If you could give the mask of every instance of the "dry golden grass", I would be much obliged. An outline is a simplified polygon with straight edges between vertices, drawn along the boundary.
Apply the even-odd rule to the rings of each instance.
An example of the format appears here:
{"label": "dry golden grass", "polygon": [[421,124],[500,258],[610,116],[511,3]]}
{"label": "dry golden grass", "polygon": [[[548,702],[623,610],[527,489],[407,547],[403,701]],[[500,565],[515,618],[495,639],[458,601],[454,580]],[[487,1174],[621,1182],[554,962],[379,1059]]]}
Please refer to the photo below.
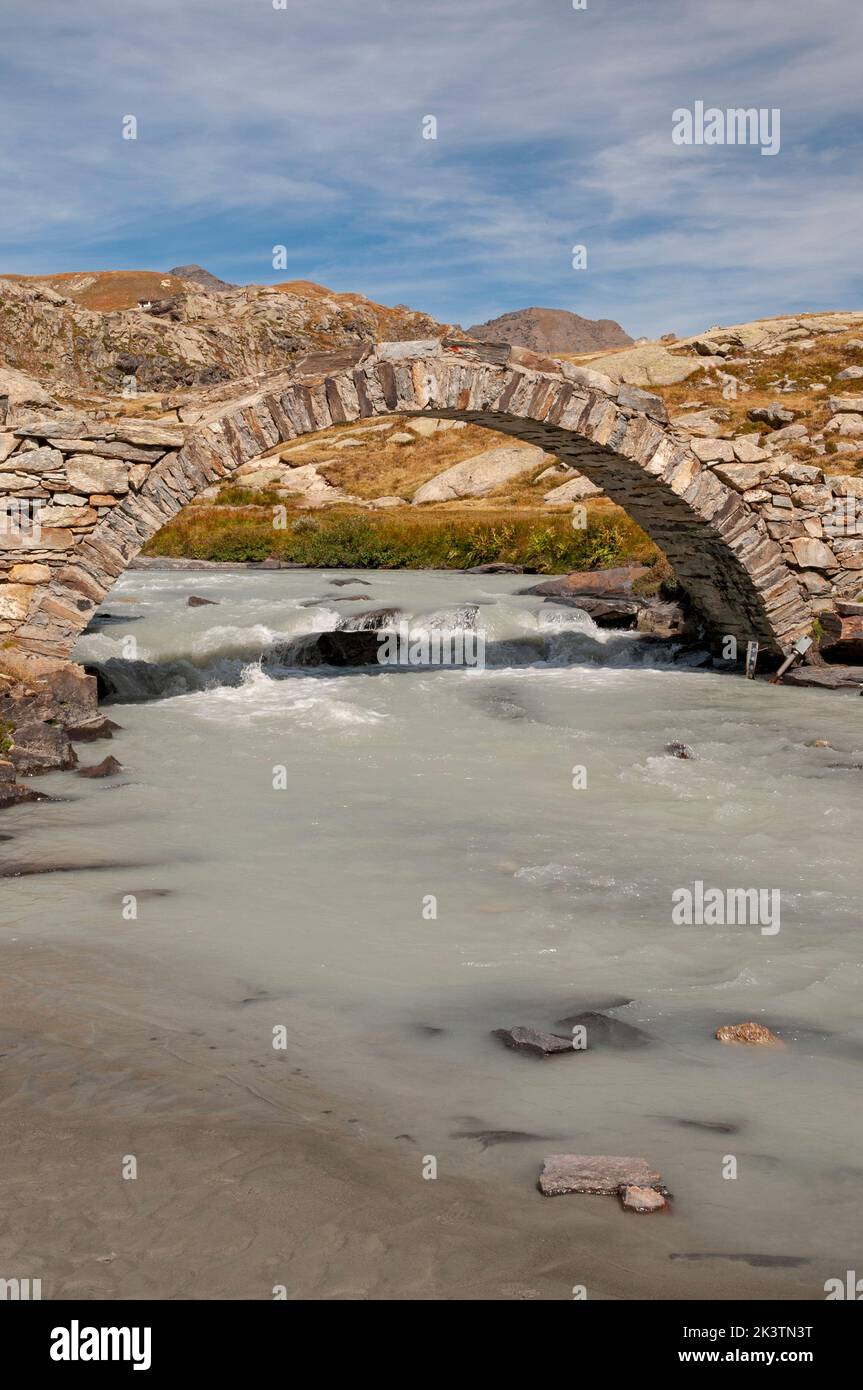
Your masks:
{"label": "dry golden grass", "polygon": [[[429,437],[416,436],[413,444],[390,443],[392,433],[411,433],[404,420],[394,416],[392,430],[353,435],[362,442],[362,447],[334,450],[333,443],[353,434],[357,426],[336,427],[316,435],[309,442],[310,447],[283,446],[271,451],[268,457],[280,457],[294,465],[315,464],[327,482],[357,496],[370,499],[381,496],[402,496],[408,501],[420,485],[455,464],[487,450],[518,442],[497,432],[468,424],[464,428],[439,432]],[[552,461],[550,457],[533,470],[537,474]]]}
{"label": "dry golden grass", "polygon": [[104,312],[134,308],[140,299],[163,299],[185,292],[187,287],[184,282],[163,272],[143,271],[101,271],[67,272],[49,276],[31,276],[11,274],[1,277],[27,284],[44,284],[87,309]]}

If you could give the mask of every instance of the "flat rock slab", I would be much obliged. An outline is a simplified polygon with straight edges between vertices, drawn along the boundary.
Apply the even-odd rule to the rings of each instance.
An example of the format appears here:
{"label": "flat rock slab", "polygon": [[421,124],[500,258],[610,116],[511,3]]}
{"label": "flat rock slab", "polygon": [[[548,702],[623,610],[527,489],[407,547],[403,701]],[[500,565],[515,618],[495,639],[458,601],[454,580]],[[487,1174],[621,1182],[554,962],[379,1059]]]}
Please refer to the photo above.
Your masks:
{"label": "flat rock slab", "polygon": [[538,1186],[543,1195],[550,1196],[577,1193],[599,1195],[617,1195],[621,1187],[654,1188],[662,1185],[661,1174],[651,1169],[643,1157],[593,1156],[566,1154],[554,1154],[546,1157]]}
{"label": "flat rock slab", "polygon": [[537,446],[506,445],[486,451],[454,464],[420,486],[413,495],[412,502],[415,506],[424,503],[449,501],[464,497],[483,496],[505,483],[539,467],[547,455]]}
{"label": "flat rock slab", "polygon": [[863,692],[863,666],[848,666],[835,664],[822,666],[802,666],[788,671],[782,679],[783,684],[788,685],[829,689],[856,689]]}
{"label": "flat rock slab", "polygon": [[606,356],[600,355],[592,360],[591,366],[606,374],[616,382],[622,382],[637,386],[668,385],[685,380],[698,370],[706,366],[722,365],[724,359],[718,356],[675,355],[657,344],[642,345]]}
{"label": "flat rock slab", "polygon": [[517,1026],[510,1029],[495,1029],[491,1034],[510,1048],[535,1056],[547,1056],[574,1051],[571,1037],[564,1037],[524,1026]]}
{"label": "flat rock slab", "polygon": [[569,597],[591,594],[600,597],[618,597],[624,594],[630,594],[635,581],[650,574],[650,568],[642,565],[630,565],[590,571],[577,571],[565,576],[560,576],[519,591],[517,595],[553,597],[558,596]]}
{"label": "flat rock slab", "polygon": [[620,1194],[621,1202],[624,1210],[645,1213],[661,1210],[667,1207],[668,1203],[662,1193],[653,1188],[633,1185],[620,1188]]}

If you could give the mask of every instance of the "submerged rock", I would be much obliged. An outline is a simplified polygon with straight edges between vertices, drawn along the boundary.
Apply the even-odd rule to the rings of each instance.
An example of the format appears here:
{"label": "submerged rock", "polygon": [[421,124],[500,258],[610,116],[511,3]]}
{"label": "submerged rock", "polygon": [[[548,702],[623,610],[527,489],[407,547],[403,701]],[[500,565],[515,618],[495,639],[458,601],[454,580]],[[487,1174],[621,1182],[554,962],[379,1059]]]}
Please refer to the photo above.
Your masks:
{"label": "submerged rock", "polygon": [[205,606],[218,606],[219,600],[213,600],[203,597],[195,595],[190,595],[187,600],[187,606],[193,608]]}
{"label": "submerged rock", "polygon": [[340,621],[337,628],[338,632],[361,632],[368,631],[377,632],[395,625],[401,615],[401,611],[396,607],[381,607],[355,614]]}
{"label": "submerged rock", "polygon": [[716,1030],[715,1038],[724,1043],[739,1043],[751,1045],[784,1046],[783,1041],[767,1027],[752,1021],[748,1021],[740,1024],[726,1025]]}
{"label": "submerged rock", "polygon": [[277,647],[265,658],[264,665],[277,664],[288,666],[331,666],[340,667],[378,665],[379,639],[378,632],[373,630],[338,631],[313,633]]}
{"label": "submerged rock", "polygon": [[538,1057],[542,1057],[575,1051],[571,1038],[559,1036],[536,1029],[520,1026],[509,1029],[496,1029],[492,1031],[492,1036],[500,1040],[509,1048]]}
{"label": "submerged rock", "polygon": [[662,1188],[662,1176],[650,1168],[646,1161],[641,1157],[593,1156],[566,1154],[553,1154],[545,1158],[542,1174],[539,1179],[539,1190],[546,1196],[580,1193],[598,1195],[617,1195],[621,1187]]}
{"label": "submerged rock", "polygon": [[104,661],[87,663],[85,670],[95,677],[100,701],[135,702],[172,696],[200,688],[204,678],[188,663],[180,661],[161,663],[153,663],[138,659],[128,660],[113,657]]}
{"label": "submerged rock", "polygon": [[668,1258],[673,1261],[690,1261],[695,1262],[711,1260],[722,1260],[743,1263],[755,1268],[794,1268],[810,1263],[810,1257],[804,1257],[751,1253],[699,1252],[671,1253]]}
{"label": "submerged rock", "polygon": [[472,1139],[479,1142],[483,1150],[499,1145],[504,1144],[547,1141],[549,1136],[514,1130],[459,1130],[451,1133],[450,1137],[457,1139]]}
{"label": "submerged rock", "polygon": [[741,1125],[729,1122],[702,1120],[664,1115],[658,1115],[660,1120],[686,1128],[690,1128],[711,1133],[734,1134],[740,1132]]}
{"label": "submerged rock", "polygon": [[104,739],[112,739],[114,731],[120,730],[121,726],[103,715],[99,715],[91,719],[75,724],[66,725],[66,733],[69,739],[76,742],[89,742]]}
{"label": "submerged rock", "polygon": [[685,743],[678,741],[674,741],[666,745],[665,751],[671,756],[679,759],[688,760],[694,759],[695,755],[692,749]]}

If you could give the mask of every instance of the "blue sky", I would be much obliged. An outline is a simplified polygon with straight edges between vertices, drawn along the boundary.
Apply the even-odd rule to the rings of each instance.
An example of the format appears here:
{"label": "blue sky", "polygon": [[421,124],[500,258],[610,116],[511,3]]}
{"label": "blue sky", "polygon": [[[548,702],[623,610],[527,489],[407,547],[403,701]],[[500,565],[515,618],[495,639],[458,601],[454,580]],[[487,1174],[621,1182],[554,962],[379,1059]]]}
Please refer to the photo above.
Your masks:
{"label": "blue sky", "polygon": [[[266,0],[4,0],[0,70],[0,271],[37,274],[80,269],[164,268],[196,260],[230,281],[262,283],[302,277],[467,324],[531,304],[565,307],[590,317],[616,317],[633,335],[696,331],[710,325],[789,311],[861,306],[861,78],[863,6],[854,0],[588,0],[584,11],[563,0],[291,0],[281,10]],[[714,106],[779,107],[782,149],[773,159],[750,147],[680,147],[671,142],[672,112],[700,100]],[[572,270],[574,244],[588,246],[588,270]],[[272,269],[272,246],[287,246],[287,271]],[[138,140],[121,139],[125,115],[138,118]],[[421,138],[426,115],[437,117],[438,139]]]}

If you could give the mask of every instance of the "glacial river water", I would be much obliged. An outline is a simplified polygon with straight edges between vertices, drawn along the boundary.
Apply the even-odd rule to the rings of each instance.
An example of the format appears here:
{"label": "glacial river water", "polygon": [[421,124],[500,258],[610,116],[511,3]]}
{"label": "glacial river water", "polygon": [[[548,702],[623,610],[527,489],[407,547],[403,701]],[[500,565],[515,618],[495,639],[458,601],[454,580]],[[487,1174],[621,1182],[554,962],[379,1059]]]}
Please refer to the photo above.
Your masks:
{"label": "glacial river water", "polygon": [[[774,687],[672,661],[672,649],[597,630],[584,612],[516,594],[531,578],[430,573],[211,570],[189,573],[141,570],[123,576],[75,656],[93,662],[130,654],[160,665],[172,694],[107,710],[122,727],[111,744],[78,745],[82,763],[114,753],[124,768],[113,780],[88,782],[57,774],[41,784],[66,800],[7,813],[30,862],[94,866],[5,881],[6,925],[35,944],[128,950],[153,963],[146,988],[158,978],[162,1013],[170,1014],[174,981],[200,1002],[213,1042],[248,1069],[282,1039],[292,1065],[347,1102],[350,1121],[392,1145],[395,1163],[423,1159],[497,1187],[514,1204],[532,1197],[545,1153],[639,1154],[660,1170],[675,1199],[671,1217],[632,1217],[631,1240],[654,1246],[657,1260],[722,1256],[775,1265],[777,1297],[788,1269],[817,1298],[825,1278],[859,1267],[863,1165],[861,979],[863,708],[854,697]],[[284,663],[292,640],[375,606],[399,607],[419,627],[430,614],[461,614],[469,605],[487,641],[485,670],[301,670]],[[649,1035],[639,1048],[602,1047],[537,1061],[504,1048],[491,1031],[522,1024],[567,1033],[558,1021],[585,1009],[601,1009]],[[694,885],[779,890],[779,930],[752,924],[675,923],[674,891]],[[717,1026],[751,1019],[769,1024],[786,1042],[781,1049],[721,1045],[713,1036]],[[678,739],[694,751],[686,761],[665,752]],[[219,605],[188,607],[192,593]]]}

